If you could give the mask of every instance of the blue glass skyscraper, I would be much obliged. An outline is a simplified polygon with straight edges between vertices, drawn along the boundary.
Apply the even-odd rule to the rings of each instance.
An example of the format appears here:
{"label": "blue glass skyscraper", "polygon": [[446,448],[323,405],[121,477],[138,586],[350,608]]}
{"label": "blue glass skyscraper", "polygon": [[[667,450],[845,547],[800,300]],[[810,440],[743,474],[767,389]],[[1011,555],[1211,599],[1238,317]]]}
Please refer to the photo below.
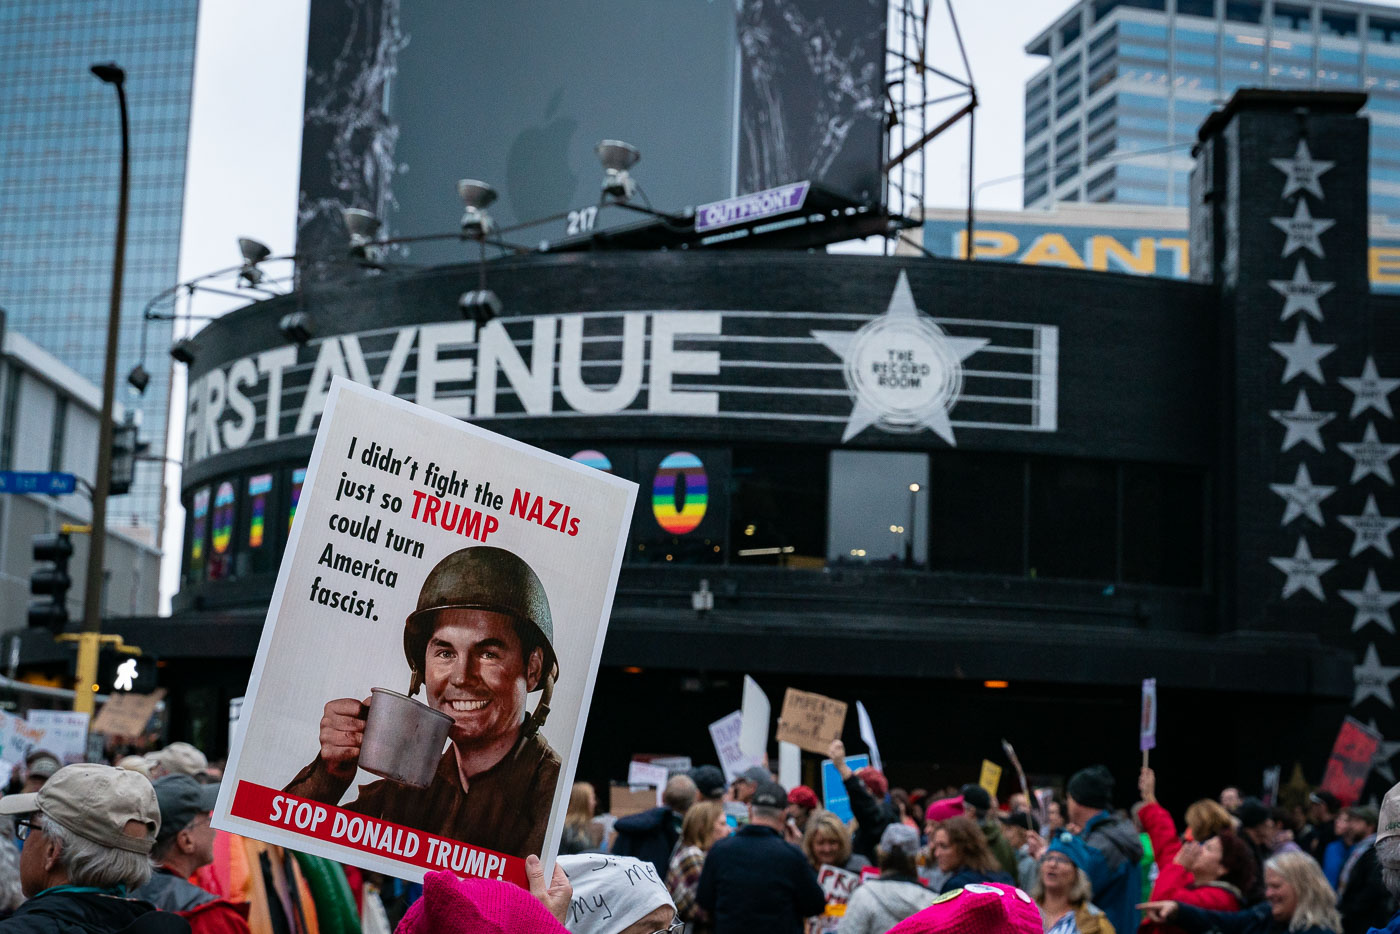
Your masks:
{"label": "blue glass skyscraper", "polygon": [[[171,370],[169,322],[151,323],[145,364],[152,377],[143,397],[135,394],[123,377],[140,359],[141,311],[150,298],[176,281],[192,83],[198,0],[26,0],[0,4],[0,45],[7,57],[0,75],[0,297],[9,327],[18,330],[99,386],[102,379],[118,197],[120,130],[114,91],[88,72],[92,63],[114,61],[124,68],[130,115],[132,171],[117,381],[119,402],[140,412],[142,439],[163,455]],[[162,464],[140,461],[131,494],[112,499],[108,510],[110,525],[141,525],[155,534],[160,521]]]}
{"label": "blue glass skyscraper", "polygon": [[1037,207],[1064,201],[1113,202],[1179,206],[1187,204],[1191,145],[1204,118],[1240,86],[1368,92],[1371,127],[1371,213],[1400,218],[1400,8],[1341,2],[1285,2],[1281,0],[1081,0],[1026,45],[1029,54],[1049,56],[1049,64],[1026,83],[1024,206]]}

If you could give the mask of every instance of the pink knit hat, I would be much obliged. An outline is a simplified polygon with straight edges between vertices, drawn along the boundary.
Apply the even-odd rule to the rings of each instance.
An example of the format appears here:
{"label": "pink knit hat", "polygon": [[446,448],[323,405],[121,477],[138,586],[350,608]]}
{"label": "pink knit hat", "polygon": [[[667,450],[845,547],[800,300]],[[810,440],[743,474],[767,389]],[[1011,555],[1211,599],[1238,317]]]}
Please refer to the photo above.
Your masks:
{"label": "pink knit hat", "polygon": [[929,804],[926,813],[926,822],[938,822],[952,818],[961,816],[965,813],[964,800],[962,796],[937,800]]}
{"label": "pink knit hat", "polygon": [[411,906],[395,930],[395,934],[529,934],[567,934],[566,928],[535,898],[522,888],[507,882],[478,878],[460,879],[448,871],[429,872],[424,879],[423,896]]}
{"label": "pink knit hat", "polygon": [[1043,926],[1039,909],[1025,892],[1010,885],[976,883],[943,895],[929,907],[909,917],[890,929],[889,934],[1042,934]]}

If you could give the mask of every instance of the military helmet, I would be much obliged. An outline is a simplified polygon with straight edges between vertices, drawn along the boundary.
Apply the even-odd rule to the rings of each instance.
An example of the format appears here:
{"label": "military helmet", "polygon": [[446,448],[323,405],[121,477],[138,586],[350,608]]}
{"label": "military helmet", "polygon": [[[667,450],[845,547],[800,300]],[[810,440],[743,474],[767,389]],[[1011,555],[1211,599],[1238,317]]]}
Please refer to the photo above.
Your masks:
{"label": "military helmet", "polygon": [[443,558],[428,574],[422,586],[415,611],[407,617],[404,635],[404,651],[412,673],[410,696],[415,695],[422,682],[427,643],[433,632],[436,612],[447,609],[476,609],[504,614],[534,625],[544,654],[541,683],[550,678],[558,661],[553,646],[553,624],[546,593],[537,575],[525,561],[513,553],[497,547],[475,546],[456,551]]}

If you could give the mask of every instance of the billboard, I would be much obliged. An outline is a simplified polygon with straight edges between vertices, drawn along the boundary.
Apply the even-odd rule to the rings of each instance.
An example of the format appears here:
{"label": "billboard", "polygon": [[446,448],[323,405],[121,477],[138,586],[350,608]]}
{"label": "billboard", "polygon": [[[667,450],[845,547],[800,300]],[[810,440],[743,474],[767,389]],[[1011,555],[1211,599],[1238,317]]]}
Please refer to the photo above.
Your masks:
{"label": "billboard", "polygon": [[[454,187],[458,178],[478,178],[496,187],[500,198],[490,209],[499,229],[549,216],[554,220],[502,238],[530,249],[542,241],[643,219],[623,209],[598,210],[603,172],[593,148],[601,138],[623,139],[641,149],[639,201],[667,212],[807,179],[864,200],[879,199],[885,12],[883,0],[838,3],[831,0],[676,0],[662,4],[640,0],[544,0],[531,4],[435,3],[425,0],[311,0],[297,251],[310,257],[340,258],[348,242],[340,213],[347,207],[370,209],[384,221],[383,236],[453,233],[463,212]],[[395,258],[417,263],[453,263],[477,256],[451,240],[398,247]]]}

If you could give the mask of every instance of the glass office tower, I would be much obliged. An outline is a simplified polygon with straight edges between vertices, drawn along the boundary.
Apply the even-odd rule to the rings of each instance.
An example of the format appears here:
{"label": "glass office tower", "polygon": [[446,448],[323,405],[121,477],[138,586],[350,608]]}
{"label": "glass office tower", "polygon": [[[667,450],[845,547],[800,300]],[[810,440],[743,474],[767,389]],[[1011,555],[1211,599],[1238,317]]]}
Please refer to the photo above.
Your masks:
{"label": "glass office tower", "polygon": [[1371,213],[1400,218],[1400,8],[1340,2],[1304,3],[1279,0],[1082,0],[1027,45],[1028,54],[1049,56],[1049,64],[1026,84],[1024,206],[1039,207],[1066,201],[1111,202],[1180,206],[1187,204],[1191,145],[1204,118],[1241,86],[1368,92],[1371,127]]}
{"label": "glass office tower", "polygon": [[[198,6],[197,0],[26,0],[0,3],[0,45],[8,59],[0,75],[0,299],[9,327],[27,336],[97,385],[102,381],[119,188],[120,126],[115,91],[88,72],[92,63],[114,61],[126,70],[132,163],[117,383],[119,401],[140,414],[142,440],[150,441],[154,454],[163,454],[171,367],[169,322],[151,323],[144,362],[152,377],[143,397],[126,384],[125,374],[140,360],[141,310],[155,294],[176,282]],[[144,527],[152,537],[159,528],[162,464],[141,462],[130,494],[112,499],[108,509],[110,525]]]}

